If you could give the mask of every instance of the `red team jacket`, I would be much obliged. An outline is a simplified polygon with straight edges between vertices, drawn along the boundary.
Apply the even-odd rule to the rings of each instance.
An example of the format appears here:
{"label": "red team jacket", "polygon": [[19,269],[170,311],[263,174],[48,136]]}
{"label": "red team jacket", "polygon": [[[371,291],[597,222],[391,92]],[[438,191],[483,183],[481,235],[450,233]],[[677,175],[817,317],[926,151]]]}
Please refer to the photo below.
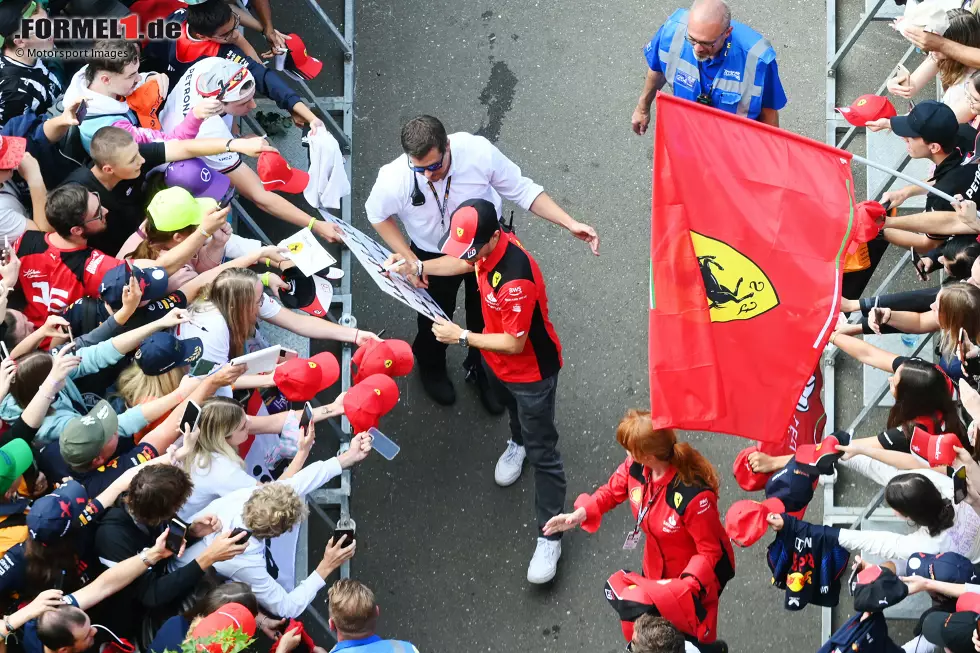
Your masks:
{"label": "red team jacket", "polygon": [[698,616],[700,627],[697,634],[699,640],[709,642],[715,639],[718,598],[725,585],[734,575],[735,559],[731,543],[721,522],[715,493],[708,486],[683,484],[673,468],[656,482],[649,481],[649,470],[628,456],[605,484],[591,495],[581,494],[575,502],[575,508],[585,507],[587,520],[581,526],[588,532],[595,532],[601,523],[602,515],[628,500],[635,520],[643,508],[649,507],[640,525],[644,534],[643,575],[651,579],[694,577],[700,586],[697,591],[704,613]]}

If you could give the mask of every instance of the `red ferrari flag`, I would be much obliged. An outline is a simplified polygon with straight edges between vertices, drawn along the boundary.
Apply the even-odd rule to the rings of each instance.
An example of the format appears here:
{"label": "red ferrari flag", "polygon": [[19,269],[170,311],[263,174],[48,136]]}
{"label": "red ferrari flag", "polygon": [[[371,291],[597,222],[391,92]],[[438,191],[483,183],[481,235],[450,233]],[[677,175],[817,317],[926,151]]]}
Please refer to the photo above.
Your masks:
{"label": "red ferrari flag", "polygon": [[651,409],[655,426],[719,432],[767,442],[783,442],[794,410],[834,326],[839,307],[843,258],[852,238],[855,211],[849,153],[776,128],[661,93],[657,98],[652,220],[649,343]]}

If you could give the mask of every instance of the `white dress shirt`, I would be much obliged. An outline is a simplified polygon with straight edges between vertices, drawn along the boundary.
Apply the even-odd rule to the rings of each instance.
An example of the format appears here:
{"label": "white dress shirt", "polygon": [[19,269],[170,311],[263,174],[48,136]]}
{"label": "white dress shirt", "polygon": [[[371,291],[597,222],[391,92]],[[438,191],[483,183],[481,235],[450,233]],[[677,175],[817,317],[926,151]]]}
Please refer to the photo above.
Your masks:
{"label": "white dress shirt", "polygon": [[[244,553],[230,560],[216,563],[213,568],[220,574],[231,581],[242,581],[249,585],[264,610],[271,614],[287,618],[298,618],[314,599],[318,591],[326,585],[324,579],[315,571],[289,592],[269,575],[266,566],[264,541],[252,536]],[[242,519],[243,507],[256,488],[243,488],[213,501],[196,515],[215,515],[220,519],[223,531],[245,526]],[[342,469],[337,457],[324,461],[318,461],[306,467],[290,479],[275,482],[287,484],[303,497],[342,473]],[[211,534],[187,549],[178,564],[185,564],[195,559],[199,553],[215,539],[216,534]]]}
{"label": "white dress shirt", "polygon": [[[378,224],[393,216],[397,216],[403,224],[412,242],[422,250],[435,253],[439,252],[439,241],[448,229],[451,214],[459,204],[472,199],[485,199],[494,203],[499,218],[502,206],[501,195],[527,210],[544,188],[521,174],[521,169],[484,137],[461,132],[449,136],[451,156],[448,176],[430,186],[424,175],[413,172],[409,166],[408,155],[404,154],[380,169],[377,180],[365,204],[368,219],[373,224]],[[427,201],[421,206],[413,206],[411,200],[416,180]],[[444,204],[446,184],[450,183],[448,200],[445,204],[444,216],[440,215],[439,205]]]}

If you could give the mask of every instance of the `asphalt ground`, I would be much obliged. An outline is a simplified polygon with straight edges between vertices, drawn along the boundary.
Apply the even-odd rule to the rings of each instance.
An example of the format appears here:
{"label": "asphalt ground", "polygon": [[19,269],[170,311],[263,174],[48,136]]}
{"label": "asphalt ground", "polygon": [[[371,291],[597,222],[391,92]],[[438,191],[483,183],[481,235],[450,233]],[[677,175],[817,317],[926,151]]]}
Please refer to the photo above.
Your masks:
{"label": "asphalt ground", "polygon": [[[561,2],[431,0],[427,2],[356,2],[356,75],[353,200],[355,226],[370,232],[362,208],[380,166],[399,155],[398,134],[402,122],[422,112],[439,116],[451,131],[477,132],[490,139],[574,217],[595,227],[603,239],[600,258],[565,232],[518,209],[515,221],[520,239],[536,257],[548,282],[550,314],[563,343],[565,364],[559,378],[557,419],[568,482],[568,504],[606,480],[625,455],[614,439],[614,427],[627,408],[647,406],[647,287],[653,138],[634,136],[628,123],[646,72],[641,49],[677,5],[665,2],[565,0]],[[355,471],[352,513],[358,523],[358,548],[352,575],[375,589],[381,608],[380,631],[386,636],[413,641],[421,651],[621,651],[624,644],[617,620],[601,594],[604,580],[618,568],[640,569],[640,553],[620,549],[632,521],[625,507],[608,515],[597,535],[574,532],[566,535],[557,579],[546,587],[529,586],[524,575],[535,544],[532,477],[527,471],[514,486],[502,490],[493,482],[493,467],[508,437],[506,420],[485,414],[459,368],[464,352],[454,347],[449,360],[459,399],[451,408],[438,407],[426,397],[416,375],[400,381],[401,402],[380,426],[403,447],[395,462],[372,457]],[[733,0],[734,17],[764,33],[775,46],[789,104],[780,116],[783,128],[823,141],[824,134],[825,4],[798,0],[763,3]],[[736,651],[806,651],[820,647],[818,609],[793,614],[782,609],[782,593],[771,587],[762,544],[737,552],[738,572],[723,596],[718,634]],[[874,91],[906,46],[880,22],[861,39],[838,74],[839,101]],[[359,326],[411,341],[415,333],[415,315],[380,292],[365,274],[354,273],[354,310]],[[313,86],[319,94],[338,94],[340,58],[303,1],[275,2],[277,28],[302,33],[310,51],[327,64]],[[684,433],[722,472],[720,510],[745,497],[731,476],[731,460],[746,441],[708,433]],[[836,419],[846,425],[861,407],[860,371],[844,360],[839,366]],[[844,476],[838,501],[857,505],[871,495],[869,486]],[[863,9],[863,2],[839,0],[838,35],[842,39]],[[322,0],[328,15],[343,20],[339,2]],[[864,427],[870,432],[885,421],[881,411]],[[309,554],[315,561],[323,541],[314,537]],[[881,266],[884,270],[898,256],[892,251]],[[864,152],[860,138],[851,150]],[[898,287],[913,283],[907,274]]]}

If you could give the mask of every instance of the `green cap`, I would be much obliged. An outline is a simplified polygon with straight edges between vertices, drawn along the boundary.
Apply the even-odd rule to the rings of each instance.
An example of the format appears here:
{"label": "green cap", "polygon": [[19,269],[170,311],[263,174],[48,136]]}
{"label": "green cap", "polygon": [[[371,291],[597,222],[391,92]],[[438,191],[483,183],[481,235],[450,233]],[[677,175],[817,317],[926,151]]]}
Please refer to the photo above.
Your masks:
{"label": "green cap", "polygon": [[118,418],[108,401],[102,400],[85,416],[75,418],[68,422],[60,436],[60,452],[65,462],[72,467],[83,468],[91,464],[94,459],[98,457],[105,444],[111,440],[118,430]]}
{"label": "green cap", "polygon": [[27,442],[21,439],[17,439],[0,448],[0,493],[6,493],[17,480],[30,466],[33,460],[33,453]]}
{"label": "green cap", "polygon": [[189,226],[201,224],[204,216],[217,208],[217,203],[212,197],[196,198],[185,189],[181,187],[172,187],[160,191],[155,195],[149,204],[147,210],[155,228],[160,231],[169,232],[176,232]]}

